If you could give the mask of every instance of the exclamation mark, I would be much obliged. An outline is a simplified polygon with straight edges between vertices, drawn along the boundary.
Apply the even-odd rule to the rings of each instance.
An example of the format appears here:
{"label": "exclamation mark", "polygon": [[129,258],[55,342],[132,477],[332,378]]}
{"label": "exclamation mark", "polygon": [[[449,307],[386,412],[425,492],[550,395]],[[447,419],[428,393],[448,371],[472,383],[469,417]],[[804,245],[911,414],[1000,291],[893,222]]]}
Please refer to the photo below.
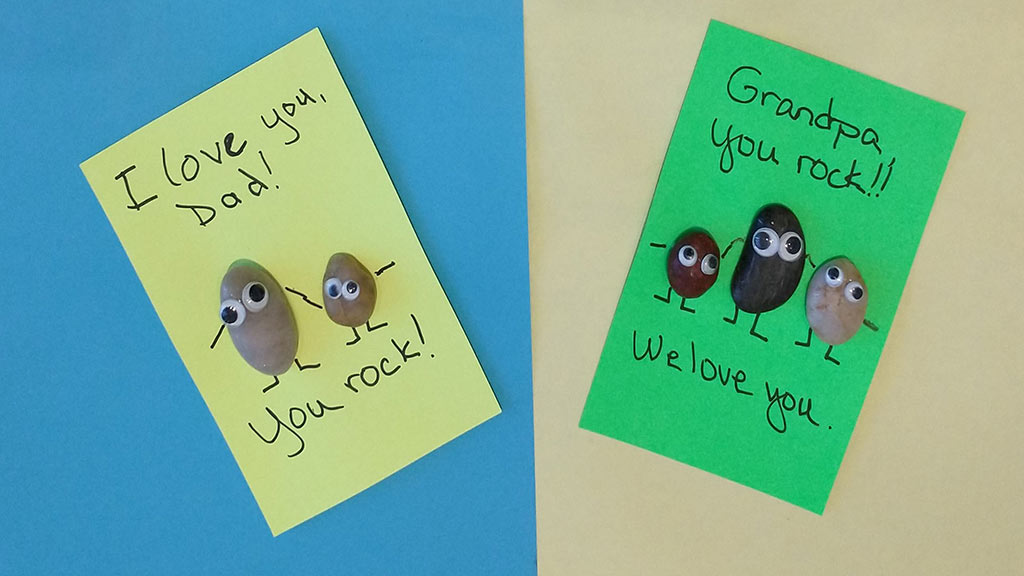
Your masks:
{"label": "exclamation mark", "polygon": [[877,171],[872,183],[869,187],[873,189],[879,180],[884,163],[883,162],[879,162]]}
{"label": "exclamation mark", "polygon": [[[272,171],[267,160],[266,159],[262,150],[258,150],[258,154],[266,169],[267,169],[268,175],[272,175]],[[275,184],[275,189],[280,189],[280,186]]]}
{"label": "exclamation mark", "polygon": [[[425,345],[425,339],[420,325],[419,324],[417,319],[414,314],[409,314],[413,322],[417,332],[417,334],[421,342],[421,344]],[[435,356],[432,352],[429,357],[434,358]]]}
{"label": "exclamation mark", "polygon": [[894,157],[890,162],[888,166],[888,171],[884,181],[883,182],[880,189],[883,192],[891,176],[893,168],[896,158]]}

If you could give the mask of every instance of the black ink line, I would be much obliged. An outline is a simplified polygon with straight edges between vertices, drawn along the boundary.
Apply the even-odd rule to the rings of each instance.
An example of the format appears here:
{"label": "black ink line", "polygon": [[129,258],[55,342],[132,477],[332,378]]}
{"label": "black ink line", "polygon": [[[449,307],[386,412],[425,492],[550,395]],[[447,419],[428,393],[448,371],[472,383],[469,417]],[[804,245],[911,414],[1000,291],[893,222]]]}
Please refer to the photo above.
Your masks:
{"label": "black ink line", "polygon": [[890,162],[888,166],[888,171],[886,176],[880,188],[881,191],[884,191],[887,184],[892,173],[892,169],[896,160],[895,156]]}
{"label": "black ink line", "polygon": [[873,181],[870,187],[873,189],[874,187],[877,183],[881,173],[883,166],[883,162],[879,162],[877,171]]}
{"label": "black ink line", "polygon": [[422,344],[425,344],[425,340],[420,326],[414,314],[410,314],[415,326],[420,340]]}
{"label": "black ink line", "polygon": [[867,327],[873,331],[878,331],[878,326],[869,320],[865,318],[862,323]]}
{"label": "black ink line", "polygon": [[221,152],[220,141],[215,142],[217,152],[217,156],[214,156],[205,150],[199,149],[200,153],[204,155],[212,161],[218,164],[222,164],[222,154]]}
{"label": "black ink line", "polygon": [[155,194],[143,200],[141,203],[136,200],[130,188],[127,175],[130,171],[134,170],[137,166],[133,164],[122,171],[113,178],[116,180],[121,180],[124,184],[127,194],[132,203],[132,204],[126,206],[126,208],[138,211],[144,206],[158,197]]}
{"label": "black ink line", "polygon": [[671,286],[670,286],[665,297],[662,297],[658,294],[654,294],[653,296],[655,299],[667,304],[671,301],[672,290]]}
{"label": "black ink line", "polygon": [[761,313],[756,313],[750,330],[750,334],[763,341],[764,342],[768,341],[766,337],[756,332],[756,327]]}
{"label": "black ink line", "polygon": [[375,326],[371,324],[369,320],[365,323],[368,333],[388,326],[388,322],[384,322]]}
{"label": "black ink line", "polygon": [[727,317],[723,317],[723,320],[728,323],[735,325],[738,319],[738,305],[734,305],[734,315],[732,319],[730,319]]}
{"label": "black ink line", "polygon": [[737,242],[743,241],[743,238],[738,237],[733,240],[729,244],[721,255],[720,259],[724,259],[728,253]]}
{"label": "black ink line", "polygon": [[289,287],[285,286],[284,289],[300,297],[308,304],[318,309],[323,309],[322,306],[312,301],[303,293]]}
{"label": "black ink line", "polygon": [[269,175],[272,175],[272,171],[268,163],[265,158],[263,153],[262,150],[258,150],[258,153],[265,166],[267,169]]}
{"label": "black ink line", "polygon": [[306,365],[302,365],[296,357],[294,361],[299,370],[303,371],[307,369],[313,369],[320,368],[321,364],[319,363]]}
{"label": "black ink line", "polygon": [[213,350],[216,345],[224,330],[225,326],[224,324],[221,324],[219,329],[214,339],[210,345],[210,349]]}
{"label": "black ink line", "polygon": [[263,389],[262,392],[265,393],[277,386],[280,382],[278,377],[274,375],[274,382]]}
{"label": "black ink line", "polygon": [[829,345],[824,355],[824,359],[833,363],[838,366],[840,363],[838,360],[831,356],[831,353],[833,349],[833,345]]}
{"label": "black ink line", "polygon": [[656,248],[666,248],[667,246],[666,244],[660,243],[656,243],[652,242],[651,241],[650,246]]}
{"label": "black ink line", "polygon": [[175,182],[170,176],[167,168],[166,151],[164,148],[161,148],[162,160],[164,173],[166,178],[171,185],[176,186],[181,186],[181,183]]}
{"label": "black ink line", "polygon": [[379,269],[375,272],[375,276],[379,276],[384,272],[392,267],[393,267],[397,264],[393,261],[390,262],[390,263]]}

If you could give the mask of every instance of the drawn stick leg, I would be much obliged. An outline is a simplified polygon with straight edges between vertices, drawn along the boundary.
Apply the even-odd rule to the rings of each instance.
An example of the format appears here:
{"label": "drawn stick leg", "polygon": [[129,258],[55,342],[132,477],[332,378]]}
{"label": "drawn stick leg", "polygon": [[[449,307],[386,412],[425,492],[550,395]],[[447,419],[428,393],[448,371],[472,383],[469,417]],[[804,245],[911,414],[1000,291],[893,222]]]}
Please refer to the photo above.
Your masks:
{"label": "drawn stick leg", "polygon": [[300,371],[303,371],[307,369],[315,369],[320,367],[321,365],[320,363],[316,363],[305,365],[301,364],[298,358],[294,358],[294,362]]}
{"label": "drawn stick leg", "polygon": [[806,342],[796,341],[793,343],[797,346],[804,347],[810,347],[811,341],[812,329],[808,327],[808,332]]}
{"label": "drawn stick leg", "polygon": [[756,313],[750,330],[750,334],[767,343],[767,338],[764,336],[756,332],[756,326],[761,314]]}
{"label": "drawn stick leg", "polygon": [[840,363],[838,360],[831,356],[831,353],[833,349],[833,345],[829,345],[824,355],[824,359],[829,361],[833,363],[838,366]]}
{"label": "drawn stick leg", "polygon": [[682,298],[680,306],[680,310],[683,311],[691,313],[695,313],[695,310],[691,308],[686,307],[685,302],[686,302],[686,298]]}
{"label": "drawn stick leg", "polygon": [[670,303],[673,290],[670,285],[665,296],[663,297],[659,294],[654,294],[653,297],[657,300],[666,303]]}
{"label": "drawn stick leg", "polygon": [[265,393],[277,386],[280,382],[278,377],[274,375],[274,382],[263,389],[262,392]]}
{"label": "drawn stick leg", "polygon": [[738,305],[736,305],[734,310],[734,314],[732,318],[731,319],[727,317],[723,317],[723,320],[728,323],[735,325],[737,321],[738,317],[738,310],[739,312]]}

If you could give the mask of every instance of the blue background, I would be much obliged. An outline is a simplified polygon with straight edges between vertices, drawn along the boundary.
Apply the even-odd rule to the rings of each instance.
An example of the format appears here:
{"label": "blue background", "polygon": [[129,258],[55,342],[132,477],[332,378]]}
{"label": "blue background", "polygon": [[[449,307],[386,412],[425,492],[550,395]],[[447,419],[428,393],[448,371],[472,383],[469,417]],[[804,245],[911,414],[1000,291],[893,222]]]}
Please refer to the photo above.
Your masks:
{"label": "blue background", "polygon": [[[93,6],[22,2],[0,6],[0,387],[0,571],[4,573],[177,573],[522,574],[536,571],[522,25],[521,2],[447,2],[444,6],[396,1],[278,4],[255,2],[218,5],[178,2]],[[426,251],[490,379],[504,413],[361,494],[273,539],[221,434],[173,348],[127,258],[78,167],[79,163],[160,115],[316,26],[320,27],[385,162]]]}

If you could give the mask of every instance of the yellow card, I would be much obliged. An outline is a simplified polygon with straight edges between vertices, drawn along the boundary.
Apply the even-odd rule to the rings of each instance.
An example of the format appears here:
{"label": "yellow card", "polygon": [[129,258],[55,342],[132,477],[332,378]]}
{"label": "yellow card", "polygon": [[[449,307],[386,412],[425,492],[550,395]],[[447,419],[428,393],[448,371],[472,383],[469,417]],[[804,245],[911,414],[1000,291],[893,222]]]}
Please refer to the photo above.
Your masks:
{"label": "yellow card", "polygon": [[[352,496],[501,411],[465,335],[425,255],[368,132],[318,30],[313,30],[132,134],[82,164],[83,171],[121,241],[169,335],[225,437],[274,535],[278,534]],[[231,263],[251,259],[266,268],[284,288],[300,334],[297,359],[278,379],[255,371],[238,354],[219,318],[220,282]],[[378,300],[369,323],[353,329],[333,323],[322,308],[323,273],[330,256],[338,251],[354,254],[376,277]]]}

